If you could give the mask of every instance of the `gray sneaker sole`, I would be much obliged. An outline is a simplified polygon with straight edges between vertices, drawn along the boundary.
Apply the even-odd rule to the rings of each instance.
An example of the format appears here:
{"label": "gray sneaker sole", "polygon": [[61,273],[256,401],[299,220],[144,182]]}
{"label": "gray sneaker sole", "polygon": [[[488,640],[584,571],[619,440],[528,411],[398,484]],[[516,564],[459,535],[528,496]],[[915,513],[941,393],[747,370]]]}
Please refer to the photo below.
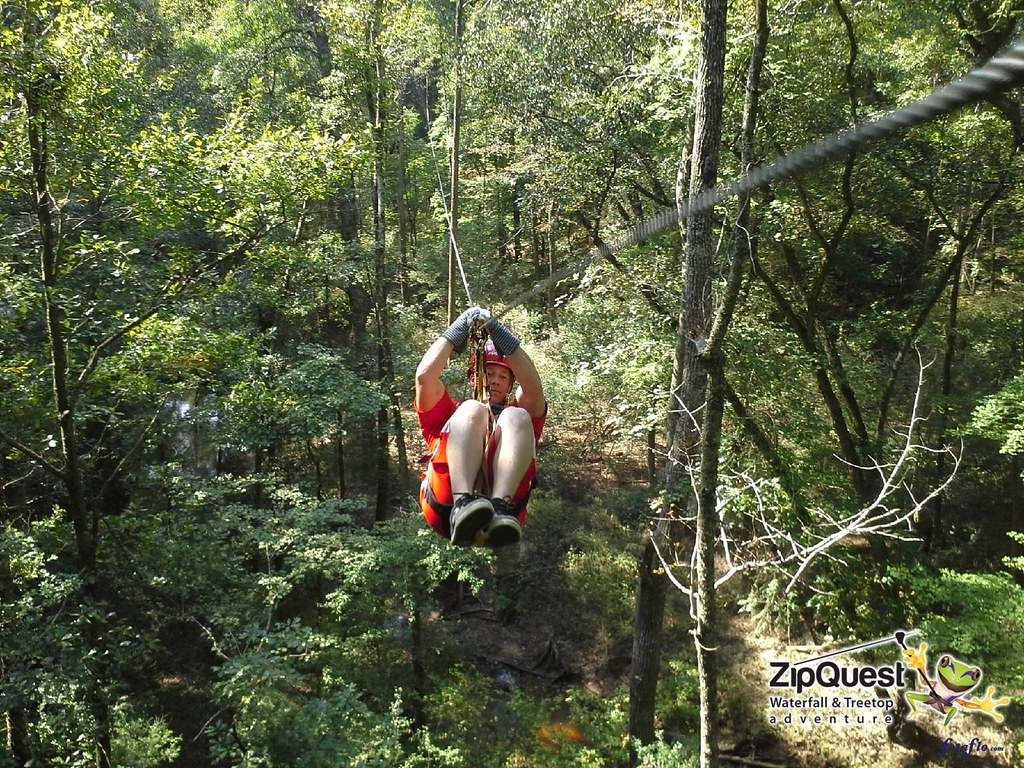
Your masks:
{"label": "gray sneaker sole", "polygon": [[473,503],[460,510],[457,519],[453,520],[451,542],[455,546],[468,546],[474,544],[477,534],[493,519],[494,513],[490,503],[481,498],[478,503]]}
{"label": "gray sneaker sole", "polygon": [[502,515],[495,518],[487,529],[484,544],[490,547],[498,547],[507,546],[518,543],[522,537],[521,526],[515,517]]}

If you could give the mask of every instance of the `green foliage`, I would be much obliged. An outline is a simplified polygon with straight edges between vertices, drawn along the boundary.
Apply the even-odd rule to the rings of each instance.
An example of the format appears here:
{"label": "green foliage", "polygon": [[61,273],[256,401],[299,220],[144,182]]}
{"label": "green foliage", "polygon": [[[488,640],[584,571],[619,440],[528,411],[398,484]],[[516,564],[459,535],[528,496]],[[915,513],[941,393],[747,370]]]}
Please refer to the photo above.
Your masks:
{"label": "green foliage", "polygon": [[[541,567],[555,558],[559,563],[559,572],[569,596],[581,609],[580,625],[593,629],[596,643],[604,646],[629,636],[633,610],[633,588],[632,579],[636,566],[631,547],[633,537],[612,512],[601,507],[564,501],[550,491],[537,489],[531,497],[528,535],[534,545],[523,557],[523,579],[533,578],[530,565]],[[542,570],[537,577],[542,579],[546,576]]]}
{"label": "green foliage", "polygon": [[345,133],[339,137],[310,131],[304,127],[274,127],[263,124],[249,112],[243,110],[227,116],[223,129],[212,137],[205,159],[211,170],[218,169],[222,172],[214,190],[224,197],[234,211],[226,224],[248,232],[263,227],[298,221],[309,201],[327,198],[352,171],[354,164],[361,162],[358,138]]}
{"label": "green foliage", "polygon": [[[229,611],[226,604],[210,617],[211,640],[224,658],[215,698],[233,714],[230,720],[211,724],[211,736],[224,758],[239,765],[332,766],[341,754],[350,765],[398,765],[412,724],[400,715],[402,702],[413,695],[407,657],[426,657],[425,640],[408,631],[409,622],[421,622],[425,598],[438,583],[469,569],[474,552],[452,550],[416,521],[404,520],[368,534],[339,521],[330,526],[330,508],[280,486],[272,494],[281,506],[279,514],[261,513],[251,535],[240,537],[267,567],[248,577],[250,589],[231,598],[250,603],[249,620],[236,603]],[[320,594],[317,606],[304,620],[274,618],[305,595],[304,603]]]}
{"label": "green foliage", "polygon": [[971,424],[972,431],[1001,442],[1000,453],[1014,455],[1024,453],[1024,379],[1024,373],[1019,373],[1013,378],[998,392],[983,399],[974,412]]}
{"label": "green foliage", "polygon": [[[119,546],[117,566],[110,571],[122,600],[149,606],[148,629],[154,637],[184,621],[203,627],[209,647],[221,658],[214,697],[227,715],[209,722],[214,758],[238,765],[329,766],[343,756],[344,764],[392,766],[449,754],[424,732],[413,738],[412,725],[402,712],[414,695],[408,662],[409,654],[431,664],[427,649],[439,647],[430,627],[421,638],[409,632],[410,622],[421,622],[434,588],[457,574],[476,585],[481,553],[451,548],[415,518],[404,518],[370,532],[353,524],[348,513],[362,506],[358,502],[318,501],[273,477],[188,481],[168,466],[151,494],[165,507],[112,521],[111,540]],[[137,715],[125,716],[119,749],[149,760],[171,753],[174,742],[160,724]],[[265,505],[258,509],[239,502],[255,483],[261,486]],[[27,574],[39,567],[40,557],[29,548],[15,560]]]}
{"label": "green foliage", "polygon": [[343,357],[326,349],[309,345],[303,345],[298,348],[298,359],[282,377],[281,391],[275,399],[288,411],[288,420],[298,434],[312,436],[323,435],[336,428],[340,413],[355,418],[366,418],[375,415],[383,400],[377,388],[369,384],[350,370]]}
{"label": "green foliage", "polygon": [[[496,768],[560,768],[565,765],[583,768],[600,768],[625,761],[627,757],[622,735],[626,716],[626,702],[621,695],[599,697],[579,691],[541,698],[519,691],[497,695],[486,680],[459,670],[453,680],[458,685],[447,688],[445,698],[434,702],[437,706],[452,707],[456,711],[450,721],[442,720],[440,733],[452,739],[460,759],[448,764]],[[466,720],[478,727],[476,731],[462,727]],[[485,712],[478,711],[481,703]]]}
{"label": "green foliage", "polygon": [[699,756],[699,746],[695,737],[682,741],[667,743],[661,734],[652,744],[637,746],[637,754],[639,765],[645,768],[695,768],[700,765]]}
{"label": "green foliage", "polygon": [[[115,764],[166,765],[198,742],[167,715],[169,675],[191,687],[208,727],[209,761],[248,766],[604,766],[624,763],[625,692],[596,697],[572,686],[551,700],[498,686],[434,618],[440,585],[488,590],[489,554],[450,548],[415,516],[369,525],[375,466],[374,420],[394,388],[406,403],[417,356],[436,334],[447,247],[437,175],[445,176],[449,101],[458,63],[464,88],[461,245],[474,295],[491,307],[672,202],[681,142],[689,129],[696,19],[670,2],[470,3],[463,49],[451,45],[452,7],[444,3],[160,2],[36,0],[4,5],[0,41],[0,701],[27,727],[24,763],[91,766],[106,709]],[[922,396],[973,432],[965,475],[945,499],[960,528],[978,537],[942,553],[981,569],[994,567],[974,545],[1013,502],[1019,466],[999,459],[1021,453],[1020,187],[1005,116],[987,103],[862,152],[851,167],[848,229],[840,163],[779,183],[753,206],[761,260],[793,302],[809,295],[829,237],[837,247],[815,297],[844,366],[825,371],[870,425],[900,345],[956,244],[955,229],[999,183],[1007,184],[967,253],[952,397]],[[669,231],[558,287],[559,302],[510,315],[540,367],[553,408],[540,476],[555,481],[534,497],[521,569],[496,601],[557,586],[560,610],[595,660],[612,655],[631,631],[635,530],[649,515],[647,488],[594,489],[582,468],[641,463],[647,434],[662,431],[680,282],[678,233]],[[981,41],[1007,19],[1002,6],[986,21],[919,3],[873,3],[854,7],[859,52],[847,83],[841,20],[832,10],[802,3],[775,20],[756,153],[767,157],[920,96],[964,69],[963,34]],[[981,662],[994,685],[1020,683],[1024,666],[1000,641],[1021,631],[1020,590],[1005,575],[881,563],[854,546],[816,564],[813,593],[784,595],[785,578],[756,579],[749,606],[770,605],[785,626],[805,621],[838,637],[919,627],[931,643]],[[754,513],[791,528],[790,483],[830,514],[851,498],[846,466],[833,461],[832,414],[812,393],[824,359],[806,346],[757,280],[748,283],[727,349],[729,378],[792,475],[759,483],[756,501],[741,481],[722,484],[725,531],[754,554],[745,525]],[[691,669],[675,660],[661,688],[665,735],[639,752],[643,766],[691,764],[695,700]],[[57,424],[73,418],[88,514],[97,538],[96,583],[86,583],[69,514],[67,453]],[[57,275],[41,284],[34,171],[46,173],[57,240]],[[73,410],[55,408],[46,300],[66,335]],[[738,123],[750,32],[739,17],[728,59],[727,136]],[[766,464],[736,422],[726,425],[726,462],[746,477],[763,478]],[[385,249],[373,249],[372,128],[381,130]],[[916,338],[925,358],[942,354],[942,302]],[[47,141],[48,167],[32,169],[27,96]],[[384,341],[393,348],[396,382],[380,381]],[[913,381],[896,371],[894,411],[901,411]],[[384,91],[385,124],[370,127],[372,95]],[[553,746],[539,737],[555,724],[568,728]],[[386,339],[374,303],[395,321]],[[738,170],[729,147],[723,173]],[[930,483],[923,462],[914,482]]]}
{"label": "green foliage", "polygon": [[[96,665],[82,634],[89,620],[101,612],[101,608],[83,599],[83,584],[77,574],[68,570],[58,555],[68,544],[62,512],[58,511],[23,531],[8,524],[0,532],[0,563],[5,563],[5,599],[0,602],[0,654],[4,659],[3,676],[0,680],[0,696],[8,708],[37,712],[27,737],[35,754],[45,761],[61,761],[68,766],[88,766],[92,758],[89,737],[95,722],[82,697]],[[76,606],[73,611],[63,610],[67,605]]]}
{"label": "green foliage", "polygon": [[699,696],[697,672],[692,658],[677,658],[669,661],[669,669],[658,688],[658,705],[659,719],[663,726],[663,737],[671,740],[674,744],[685,745],[693,739],[699,728]]}
{"label": "green foliage", "polygon": [[[1019,557],[1005,557],[1003,563],[1009,568],[1019,571],[1024,572],[1024,557],[1017,556]],[[1024,533],[1014,531],[1008,534],[1018,545],[1024,545]]]}
{"label": "green foliage", "polygon": [[300,639],[281,636],[267,641],[274,644],[285,643],[278,651],[251,651],[233,659],[223,667],[223,681],[218,687],[218,698],[235,709],[229,732],[226,724],[216,724],[211,729],[216,745],[214,758],[242,766],[293,766],[297,768],[336,765],[338,760],[351,765],[384,766],[396,764],[402,753],[400,737],[409,726],[396,712],[374,713],[360,701],[359,692],[349,685],[327,678],[318,682],[316,695],[303,695],[302,681],[284,653],[291,643],[295,652],[301,652],[303,645]]}
{"label": "green foliage", "polygon": [[563,566],[570,592],[586,619],[599,628],[605,642],[617,637],[628,636],[633,614],[634,590],[632,579],[636,569],[635,559],[628,550],[624,551],[608,548],[608,542],[599,534],[580,533],[573,538],[566,553]]}
{"label": "green foliage", "polygon": [[[753,614],[758,625],[772,630],[785,632],[801,623],[801,597],[787,592],[790,579],[782,574],[775,574],[756,580],[748,589],[745,594],[737,601],[738,611]],[[832,617],[828,610],[815,605],[822,619],[829,621]]]}
{"label": "green foliage", "polygon": [[154,719],[147,719],[132,717],[129,706],[118,706],[115,711],[114,739],[112,745],[112,763],[117,766],[130,766],[134,768],[152,768],[173,763],[179,756],[181,747],[182,737],[172,732],[165,721]]}
{"label": "green foliage", "polygon": [[[541,767],[577,766],[581,768],[597,768],[626,761],[627,747],[621,736],[625,732],[628,709],[628,700],[624,691],[614,695],[597,696],[587,692],[573,690],[567,693],[562,701],[550,702],[539,711],[540,718],[534,721],[530,731],[537,736],[540,743],[534,751],[529,764]],[[516,765],[510,757],[506,765]],[[559,725],[570,726],[563,730]]]}
{"label": "green foliage", "polygon": [[919,568],[898,572],[905,580],[913,624],[936,652],[948,652],[964,659],[970,659],[983,667],[988,683],[997,686],[1024,686],[1024,657],[1019,648],[1008,648],[1006,642],[1008,637],[1017,637],[1024,628],[1024,590],[1006,573],[965,573],[945,568],[935,572]]}
{"label": "green foliage", "polygon": [[480,762],[494,765],[493,756],[508,749],[508,731],[501,726],[508,721],[507,713],[501,711],[497,695],[488,679],[467,665],[455,665],[427,698],[426,706],[433,714],[434,726],[439,734],[444,734],[444,743],[458,749],[461,763],[468,766]]}
{"label": "green foliage", "polygon": [[553,366],[547,379],[553,382],[549,397],[570,419],[582,421],[592,442],[601,439],[643,445],[649,430],[659,429],[664,419],[665,401],[660,393],[670,375],[662,345],[667,342],[664,320],[645,309],[628,308],[619,292],[627,287],[618,283],[606,267],[597,270],[597,286],[569,303],[564,310],[565,322],[551,341]]}

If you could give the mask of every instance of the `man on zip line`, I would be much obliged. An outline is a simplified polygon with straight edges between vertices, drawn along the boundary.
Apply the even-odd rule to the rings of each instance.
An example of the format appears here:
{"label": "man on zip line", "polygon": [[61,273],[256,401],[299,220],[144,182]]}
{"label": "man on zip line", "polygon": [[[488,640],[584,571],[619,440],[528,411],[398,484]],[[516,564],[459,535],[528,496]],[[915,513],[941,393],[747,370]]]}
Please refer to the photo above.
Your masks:
{"label": "man on zip line", "polygon": [[[419,498],[423,515],[431,527],[456,545],[496,547],[518,543],[536,471],[535,454],[548,411],[542,384],[532,360],[520,346],[520,338],[483,308],[473,306],[457,318],[426,351],[416,371],[415,408],[429,452],[429,462],[421,484]],[[476,400],[454,401],[441,378],[452,353],[465,350],[474,325],[484,325],[492,340],[478,345],[477,353],[486,355],[486,403]],[[469,376],[474,383],[475,367],[471,362]]]}

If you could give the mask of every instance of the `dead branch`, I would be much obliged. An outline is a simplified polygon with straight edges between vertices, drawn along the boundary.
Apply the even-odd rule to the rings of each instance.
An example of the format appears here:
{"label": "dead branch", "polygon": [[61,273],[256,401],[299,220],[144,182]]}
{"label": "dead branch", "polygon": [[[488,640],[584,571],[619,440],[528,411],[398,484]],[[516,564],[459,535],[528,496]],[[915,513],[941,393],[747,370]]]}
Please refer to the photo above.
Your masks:
{"label": "dead branch", "polygon": [[[748,472],[733,473],[743,490],[727,496],[720,493],[716,504],[720,525],[717,545],[721,551],[726,570],[715,580],[718,587],[738,574],[753,569],[771,568],[782,572],[788,579],[786,591],[790,591],[818,558],[824,557],[843,563],[836,549],[842,541],[872,537],[913,540],[912,521],[947,488],[956,476],[962,457],[962,446],[937,448],[926,445],[917,437],[926,418],[921,415],[921,401],[926,372],[932,363],[925,364],[919,357],[918,379],[907,424],[903,430],[894,432],[901,440],[892,460],[852,468],[874,473],[878,480],[878,492],[870,502],[848,514],[839,514],[820,507],[813,510],[810,522],[795,529],[786,529],[774,520],[763,495],[765,481],[756,479]],[[695,553],[691,548],[689,561],[684,562],[676,555],[670,559],[655,540],[656,530],[664,530],[670,519],[661,519],[650,533],[660,563],[671,583],[693,602],[695,598],[691,578],[679,576],[678,570],[693,570]],[[946,453],[952,460],[952,468],[942,480],[922,494],[914,492],[911,480],[913,471],[923,458]],[[744,513],[755,534],[748,540],[739,541],[730,535],[726,522],[726,511],[739,498],[753,499],[753,511]],[[679,403],[679,411],[697,426],[696,412]],[[696,468],[687,461],[686,470],[693,485]],[[692,522],[693,516],[672,516],[671,522]]]}

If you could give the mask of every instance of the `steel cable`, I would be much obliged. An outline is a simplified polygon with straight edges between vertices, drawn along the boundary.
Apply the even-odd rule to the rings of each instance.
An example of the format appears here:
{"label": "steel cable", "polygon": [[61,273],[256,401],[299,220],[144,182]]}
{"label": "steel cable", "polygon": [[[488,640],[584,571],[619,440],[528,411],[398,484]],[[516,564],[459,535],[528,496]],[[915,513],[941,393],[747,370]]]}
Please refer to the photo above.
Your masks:
{"label": "steel cable", "polygon": [[898,109],[883,117],[836,133],[807,145],[766,165],[755,167],[743,176],[725,184],[702,192],[673,209],[663,211],[638,225],[610,244],[600,244],[579,261],[553,274],[516,298],[493,315],[498,318],[570,276],[583,272],[597,261],[649,238],[693,214],[704,212],[728,198],[744,194],[778,180],[800,173],[868,142],[905,129],[924,124],[938,117],[1024,83],[1024,41],[1017,41],[1005,52],[951,83],[939,88],[925,98]]}

